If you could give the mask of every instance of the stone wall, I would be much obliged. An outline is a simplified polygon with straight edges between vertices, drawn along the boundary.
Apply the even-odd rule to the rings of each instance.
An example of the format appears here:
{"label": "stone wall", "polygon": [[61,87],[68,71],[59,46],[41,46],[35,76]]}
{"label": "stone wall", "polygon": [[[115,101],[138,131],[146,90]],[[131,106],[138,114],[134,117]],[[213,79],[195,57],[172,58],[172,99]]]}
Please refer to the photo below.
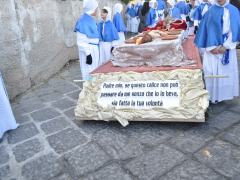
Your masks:
{"label": "stone wall", "polygon": [[[0,52],[0,69],[4,77],[10,97],[12,98],[24,92],[32,86],[45,80],[57,72],[71,59],[78,59],[78,54],[76,44],[75,35],[73,31],[75,23],[82,12],[82,1],[78,0],[7,0],[0,0]],[[112,7],[116,1],[108,0],[103,0],[99,2],[100,7],[106,5]]]}

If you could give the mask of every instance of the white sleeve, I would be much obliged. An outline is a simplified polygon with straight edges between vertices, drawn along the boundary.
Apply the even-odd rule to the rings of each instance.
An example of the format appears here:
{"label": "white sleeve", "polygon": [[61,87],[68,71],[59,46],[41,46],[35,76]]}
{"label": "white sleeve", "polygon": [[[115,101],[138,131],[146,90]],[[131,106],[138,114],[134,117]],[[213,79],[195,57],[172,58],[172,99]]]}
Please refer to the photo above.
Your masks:
{"label": "white sleeve", "polygon": [[237,44],[237,42],[232,42],[232,35],[230,23],[230,14],[228,9],[224,8],[223,23],[223,34],[228,33],[228,37],[226,41],[224,42],[223,46],[227,49],[235,49]]}
{"label": "white sleeve", "polygon": [[210,51],[218,47],[219,46],[210,46],[212,47],[208,47],[207,46],[206,51]]}
{"label": "white sleeve", "polygon": [[114,40],[113,42],[112,40],[112,45],[110,46],[114,47],[118,45],[119,44],[119,40]]}
{"label": "white sleeve", "polygon": [[186,15],[185,14],[181,14],[181,16],[182,20],[186,21]]}
{"label": "white sleeve", "polygon": [[86,55],[86,56],[91,54],[89,43],[87,36],[84,34],[77,32],[77,43],[79,51],[81,51],[85,53]]}
{"label": "white sleeve", "polygon": [[199,21],[198,20],[194,20],[194,26],[199,26]]}
{"label": "white sleeve", "polygon": [[228,38],[224,43],[223,46],[227,49],[235,49],[237,44],[237,42],[232,42],[232,34],[230,31]]}

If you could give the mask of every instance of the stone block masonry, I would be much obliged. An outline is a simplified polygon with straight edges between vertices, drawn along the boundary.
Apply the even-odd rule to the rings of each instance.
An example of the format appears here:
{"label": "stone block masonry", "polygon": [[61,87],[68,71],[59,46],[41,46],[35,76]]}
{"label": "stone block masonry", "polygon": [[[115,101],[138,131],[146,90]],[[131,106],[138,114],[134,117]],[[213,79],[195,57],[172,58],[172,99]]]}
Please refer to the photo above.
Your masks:
{"label": "stone block masonry", "polygon": [[[24,92],[32,86],[39,84],[58,72],[70,59],[78,59],[78,51],[76,45],[76,38],[73,29],[76,21],[82,13],[82,0],[52,0],[54,1],[44,0],[39,1],[31,0],[0,0],[0,5],[1,9],[0,16],[0,68],[3,74],[9,94],[10,98],[12,98]],[[100,7],[107,5],[112,7],[116,1],[105,0],[98,3]]]}

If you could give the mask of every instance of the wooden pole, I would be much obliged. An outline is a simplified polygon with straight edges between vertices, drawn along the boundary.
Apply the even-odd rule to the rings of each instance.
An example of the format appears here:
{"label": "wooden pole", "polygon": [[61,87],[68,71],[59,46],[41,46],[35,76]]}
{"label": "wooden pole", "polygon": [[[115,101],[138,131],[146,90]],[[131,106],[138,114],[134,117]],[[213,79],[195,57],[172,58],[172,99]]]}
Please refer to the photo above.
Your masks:
{"label": "wooden pole", "polygon": [[205,78],[229,78],[229,76],[221,75],[206,75]]}

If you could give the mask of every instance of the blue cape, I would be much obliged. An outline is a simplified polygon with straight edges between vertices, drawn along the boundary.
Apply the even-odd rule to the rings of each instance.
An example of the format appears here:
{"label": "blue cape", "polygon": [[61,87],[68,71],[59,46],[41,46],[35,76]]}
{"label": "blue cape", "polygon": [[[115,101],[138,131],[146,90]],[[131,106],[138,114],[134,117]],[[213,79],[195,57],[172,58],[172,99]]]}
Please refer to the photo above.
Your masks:
{"label": "blue cape", "polygon": [[[222,17],[223,19],[224,8],[216,5],[213,5],[206,13],[200,23],[199,28],[196,35],[195,42],[196,46],[200,48],[205,48],[213,46],[218,46],[223,44],[224,43],[223,34],[223,22]],[[226,5],[228,6],[224,6],[229,10],[230,14],[230,23],[232,34],[232,41],[235,42],[239,42],[240,40],[240,17],[238,9],[234,6],[230,4]]]}
{"label": "blue cape", "polygon": [[125,32],[126,31],[126,27],[124,23],[123,19],[120,13],[119,12],[115,14],[113,18],[113,23],[115,26],[118,32]]}
{"label": "blue cape", "polygon": [[148,15],[147,13],[146,21],[146,25],[149,26],[150,26],[156,23],[157,18],[157,14],[156,11],[158,10],[151,8],[150,9]]}
{"label": "blue cape", "polygon": [[161,0],[157,0],[158,4],[158,5],[157,9],[160,10],[164,10],[166,8],[166,4],[165,1]]}
{"label": "blue cape", "polygon": [[172,18],[175,19],[182,19],[181,16],[180,10],[176,7],[175,6],[172,10]]}
{"label": "blue cape", "polygon": [[99,38],[99,34],[96,22],[93,17],[85,13],[85,14],[82,15],[78,20],[75,26],[74,32],[79,32],[86,35],[89,38]]}
{"label": "blue cape", "polygon": [[126,14],[127,12],[130,16],[131,17],[136,17],[136,12],[134,8],[132,6],[131,8],[127,8]]}
{"label": "blue cape", "polygon": [[141,10],[143,6],[141,5],[136,5],[135,8],[135,12],[137,17],[139,15],[140,11]]}
{"label": "blue cape", "polygon": [[187,14],[189,13],[189,9],[187,4],[183,1],[181,1],[177,3],[174,7],[178,8],[180,10],[180,14],[188,15]]}
{"label": "blue cape", "polygon": [[209,3],[201,3],[196,9],[193,15],[193,19],[196,20],[200,20],[198,21],[202,20],[203,16],[202,18],[202,12],[206,4],[208,6],[208,10],[212,5]]}
{"label": "blue cape", "polygon": [[[100,40],[104,42],[111,42],[115,40],[119,40],[119,36],[117,30],[114,25],[114,24],[109,20],[105,22],[101,21],[98,25],[98,29],[100,36]],[[105,24],[104,27],[104,34],[103,31],[103,24]]]}

